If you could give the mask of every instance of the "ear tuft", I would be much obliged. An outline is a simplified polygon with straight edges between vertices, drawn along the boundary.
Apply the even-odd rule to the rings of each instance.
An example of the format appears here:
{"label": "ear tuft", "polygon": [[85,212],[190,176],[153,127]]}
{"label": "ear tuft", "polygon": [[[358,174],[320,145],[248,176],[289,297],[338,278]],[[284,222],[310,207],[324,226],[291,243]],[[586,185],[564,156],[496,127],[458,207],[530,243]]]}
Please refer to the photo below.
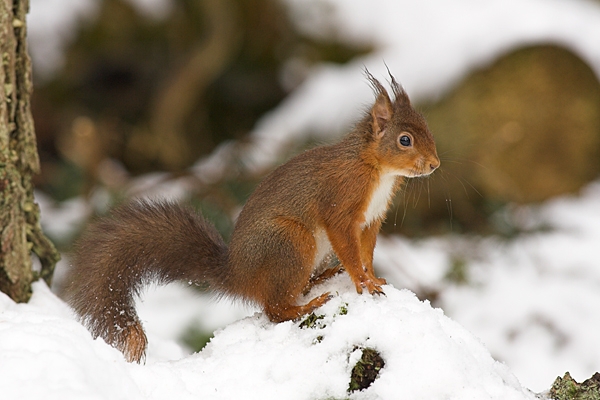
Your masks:
{"label": "ear tuft", "polygon": [[394,77],[388,69],[388,73],[391,79],[391,85],[394,96],[394,102],[401,105],[410,106],[410,100],[407,93],[401,85],[396,81]]}
{"label": "ear tuft", "polygon": [[393,110],[391,101],[387,92],[381,83],[376,79],[373,76],[369,71],[365,69],[365,73],[371,84],[377,96],[374,104],[371,110],[372,122],[372,132],[375,138],[378,139],[383,136],[385,127],[392,117]]}

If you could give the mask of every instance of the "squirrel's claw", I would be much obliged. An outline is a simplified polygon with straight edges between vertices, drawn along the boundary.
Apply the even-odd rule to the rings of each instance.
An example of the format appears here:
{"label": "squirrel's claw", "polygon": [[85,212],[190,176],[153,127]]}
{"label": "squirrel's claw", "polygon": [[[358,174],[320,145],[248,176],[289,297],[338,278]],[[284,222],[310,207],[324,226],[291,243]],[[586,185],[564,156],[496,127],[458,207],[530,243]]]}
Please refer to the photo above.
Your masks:
{"label": "squirrel's claw", "polygon": [[374,290],[375,291],[371,293],[374,294],[386,296],[385,292],[383,291],[381,287],[378,287],[378,288]]}
{"label": "squirrel's claw", "polygon": [[356,286],[356,290],[358,294],[362,294],[363,292],[363,287],[366,287],[364,283],[365,282],[359,282],[361,283],[354,285]]}
{"label": "squirrel's claw", "polygon": [[357,290],[357,293],[361,294],[363,293],[363,289],[367,289],[368,292],[372,295],[376,294],[379,295],[385,295],[385,294],[380,284],[375,283],[371,278],[364,278],[366,279],[360,281],[355,285]]}
{"label": "squirrel's claw", "polygon": [[385,294],[382,288],[378,285],[373,285],[373,288],[369,288],[369,293],[373,295],[377,294],[378,295],[385,295]]}

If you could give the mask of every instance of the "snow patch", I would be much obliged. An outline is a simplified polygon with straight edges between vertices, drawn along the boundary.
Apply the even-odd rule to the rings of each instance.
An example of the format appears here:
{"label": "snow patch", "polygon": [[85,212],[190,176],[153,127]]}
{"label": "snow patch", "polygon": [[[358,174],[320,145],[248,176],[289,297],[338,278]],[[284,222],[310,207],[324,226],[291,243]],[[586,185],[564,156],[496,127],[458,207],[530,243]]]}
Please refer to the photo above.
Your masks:
{"label": "snow patch", "polygon": [[[419,301],[411,292],[385,286],[386,296],[357,295],[348,276],[342,275],[317,288],[319,292],[329,290],[337,296],[316,312],[325,315],[316,328],[300,328],[298,322],[271,323],[263,314],[257,313],[216,332],[215,336],[202,352],[173,361],[161,361],[156,358],[151,346],[147,365],[127,364],[119,352],[100,340],[93,340],[88,332],[73,317],[69,309],[41,282],[35,284],[32,301],[28,304],[16,304],[0,293],[0,385],[6,398],[92,399],[180,399],[195,398],[218,399],[292,399],[337,398],[372,399],[377,398],[446,399],[535,399],[534,395],[522,387],[505,365],[495,361],[478,339],[426,302]],[[377,380],[367,389],[348,396],[349,377],[356,358],[356,346],[373,348],[380,352],[386,363]]]}

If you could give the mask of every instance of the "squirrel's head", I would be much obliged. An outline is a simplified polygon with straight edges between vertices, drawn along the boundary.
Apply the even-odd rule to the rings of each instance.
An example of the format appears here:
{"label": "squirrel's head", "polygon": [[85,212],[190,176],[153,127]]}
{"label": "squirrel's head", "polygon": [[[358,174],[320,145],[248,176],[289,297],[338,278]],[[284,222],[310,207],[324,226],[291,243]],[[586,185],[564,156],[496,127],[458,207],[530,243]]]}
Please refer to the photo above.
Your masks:
{"label": "squirrel's head", "polygon": [[391,85],[394,97],[392,101],[385,88],[367,70],[366,73],[376,93],[376,100],[370,111],[369,118],[370,127],[366,133],[374,151],[377,163],[386,171],[399,175],[410,177],[429,175],[440,165],[433,136],[429,130],[424,117],[413,108],[407,94],[391,75]]}

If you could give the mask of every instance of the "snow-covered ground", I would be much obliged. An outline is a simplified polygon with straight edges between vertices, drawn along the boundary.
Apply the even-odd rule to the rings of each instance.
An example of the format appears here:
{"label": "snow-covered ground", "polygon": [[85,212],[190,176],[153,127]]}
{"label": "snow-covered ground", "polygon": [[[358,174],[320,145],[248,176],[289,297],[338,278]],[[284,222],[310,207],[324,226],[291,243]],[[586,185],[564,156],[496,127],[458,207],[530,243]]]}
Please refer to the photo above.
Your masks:
{"label": "snow-covered ground", "polygon": [[[5,399],[198,399],[314,399],[337,398],[370,399],[535,399],[534,394],[523,388],[507,366],[493,359],[483,344],[465,329],[425,302],[420,302],[410,291],[384,287],[388,296],[357,295],[348,276],[339,276],[319,289],[336,293],[335,297],[318,312],[325,316],[312,327],[301,327],[298,322],[272,323],[262,314],[255,314],[221,329],[202,352],[186,357],[172,344],[159,342],[151,335],[152,344],[146,365],[128,364],[119,352],[99,340],[93,341],[87,331],[73,319],[68,308],[41,282],[35,285],[34,295],[29,304],[16,304],[0,293],[0,385]],[[368,389],[348,395],[351,370],[360,358],[365,347],[377,350],[386,362],[379,376]]]}
{"label": "snow-covered ground", "polygon": [[[342,276],[331,284],[339,294],[325,309],[327,325],[320,333],[299,329],[292,323],[273,325],[249,308],[215,302],[191,293],[187,287],[171,286],[149,292],[139,307],[150,338],[148,363],[142,366],[126,364],[118,352],[99,341],[94,341],[63,304],[40,283],[30,304],[18,306],[0,295],[0,397],[13,399],[56,398],[311,398],[344,397],[349,369],[357,356],[350,347],[357,343],[378,346],[389,361],[377,384],[356,398],[530,398],[520,385],[537,392],[548,389],[555,377],[569,370],[579,382],[600,369],[600,319],[600,183],[593,183],[578,197],[562,197],[537,207],[525,207],[507,211],[516,221],[529,227],[553,226],[512,240],[449,236],[413,241],[397,236],[381,237],[376,253],[376,269],[398,288],[429,288],[440,292],[436,305],[478,338],[407,292],[387,288],[388,298],[357,296]],[[550,42],[564,44],[582,57],[600,76],[600,3],[581,0],[404,1],[398,0],[285,0],[296,22],[308,33],[345,40],[373,43],[377,51],[344,65],[320,65],[302,68],[300,60],[291,60],[281,77],[294,81],[293,73],[304,74],[306,79],[289,98],[259,123],[253,133],[257,145],[248,160],[259,168],[272,163],[281,147],[298,135],[343,132],[373,96],[361,73],[366,65],[379,79],[386,76],[383,60],[415,101],[440,96],[473,68],[486,64],[510,49],[533,43]],[[92,18],[95,0],[31,0],[30,34],[34,63],[45,57],[53,69],[60,64],[60,48],[79,18]],[[193,323],[216,329],[230,323],[201,354],[189,356],[171,341]],[[75,200],[58,218],[48,206],[43,209],[44,224],[51,230],[68,233],[77,215],[86,216],[86,207]],[[469,265],[468,285],[451,285],[443,279],[449,266],[456,258]],[[167,0],[136,0],[134,4],[168,10]],[[342,301],[348,303],[349,315],[335,315]],[[506,367],[491,360],[488,350],[495,359],[505,362]],[[325,337],[321,343],[313,343],[319,333]]]}

